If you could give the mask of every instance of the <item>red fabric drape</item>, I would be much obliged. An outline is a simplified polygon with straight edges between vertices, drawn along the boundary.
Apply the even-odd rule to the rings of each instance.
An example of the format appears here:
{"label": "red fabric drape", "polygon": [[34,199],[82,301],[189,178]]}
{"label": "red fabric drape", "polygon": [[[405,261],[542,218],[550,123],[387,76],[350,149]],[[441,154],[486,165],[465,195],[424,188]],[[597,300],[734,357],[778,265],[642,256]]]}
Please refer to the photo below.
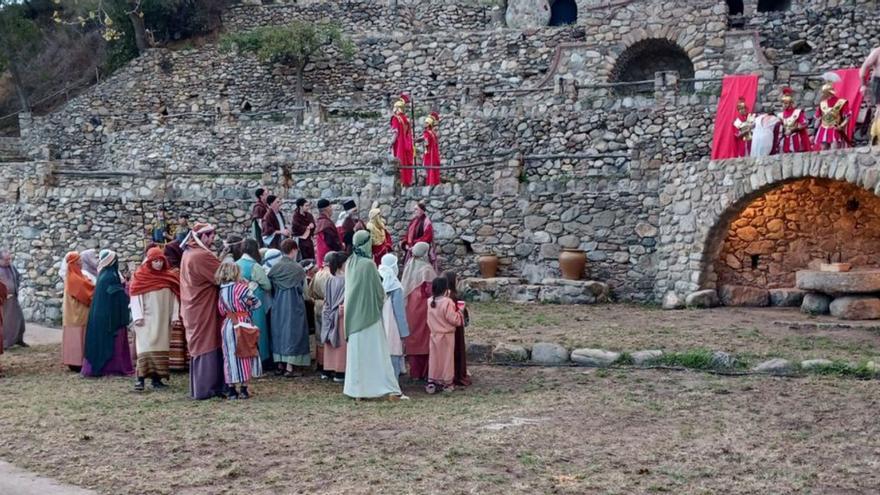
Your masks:
{"label": "red fabric drape", "polygon": [[735,156],[736,137],[733,122],[736,117],[737,112],[736,108],[739,98],[744,98],[749,112],[753,109],[757,93],[758,75],[732,75],[723,77],[722,90],[716,113],[711,157],[713,160],[730,158]]}
{"label": "red fabric drape", "polygon": [[[130,296],[135,296],[149,292],[169,288],[179,299],[180,295],[180,277],[178,272],[172,269],[161,248],[153,248],[148,251],[145,261],[138,268],[133,275],[129,289]],[[163,269],[158,271],[153,269],[151,263],[160,259],[163,263]]]}
{"label": "red fabric drape", "polygon": [[847,140],[852,143],[854,131],[858,118],[863,96],[860,90],[861,84],[858,68],[849,68],[833,71],[840,77],[840,81],[834,84],[834,86],[837,96],[844,99],[849,103],[850,119],[846,130]]}

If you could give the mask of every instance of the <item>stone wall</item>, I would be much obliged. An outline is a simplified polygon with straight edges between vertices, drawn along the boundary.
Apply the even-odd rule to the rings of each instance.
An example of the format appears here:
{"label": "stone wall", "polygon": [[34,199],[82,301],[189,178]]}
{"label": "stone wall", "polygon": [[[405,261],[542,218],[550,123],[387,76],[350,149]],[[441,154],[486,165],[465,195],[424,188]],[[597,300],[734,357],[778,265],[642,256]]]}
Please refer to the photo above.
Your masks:
{"label": "stone wall", "polygon": [[[880,153],[867,147],[855,149],[771,156],[757,159],[743,159],[700,162],[661,166],[661,187],[658,198],[660,227],[657,251],[657,276],[654,295],[658,300],[670,291],[681,297],[696,290],[716,288],[719,274],[715,272],[716,263],[720,258],[723,242],[728,237],[730,226],[752,202],[785,183],[804,178],[829,179],[861,187],[868,194],[880,195]],[[801,214],[800,208],[786,209],[787,214]],[[867,205],[874,205],[876,201],[861,195]],[[804,203],[805,214],[815,207]],[[868,231],[874,229],[874,221],[870,219]]]}
{"label": "stone wall", "polygon": [[880,262],[872,253],[880,252],[880,199],[871,192],[849,183],[819,179],[803,179],[788,183],[766,193],[749,204],[731,224],[715,266],[719,285],[743,285],[764,288],[794,287],[796,270],[806,269],[811,262],[841,261],[851,263],[854,267],[879,266]]}

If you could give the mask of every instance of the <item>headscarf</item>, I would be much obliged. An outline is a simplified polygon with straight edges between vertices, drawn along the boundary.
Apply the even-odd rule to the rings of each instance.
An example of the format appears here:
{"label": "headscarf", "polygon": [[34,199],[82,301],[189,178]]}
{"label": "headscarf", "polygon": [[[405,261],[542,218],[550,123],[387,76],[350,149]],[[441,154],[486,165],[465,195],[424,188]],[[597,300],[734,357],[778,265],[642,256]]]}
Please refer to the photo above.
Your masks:
{"label": "headscarf", "polygon": [[98,261],[96,249],[86,249],[80,253],[82,267],[84,274],[94,282],[97,280],[98,272]]}
{"label": "headscarf", "polygon": [[[180,295],[180,283],[179,274],[175,271],[171,269],[170,265],[161,248],[156,247],[149,250],[145,259],[132,276],[131,283],[129,289],[130,296],[134,296],[167,288],[171,290],[179,299]],[[152,262],[160,259],[163,263],[163,268],[160,270],[153,269]]]}
{"label": "headscarf", "polygon": [[378,269],[379,274],[382,279],[383,289],[386,294],[398,289],[402,289],[402,285],[398,278],[399,269],[398,264],[398,259],[396,255],[389,253],[381,257],[381,263]]}
{"label": "headscarf", "polygon": [[371,234],[372,244],[376,246],[384,244],[386,236],[385,233],[386,229],[385,222],[381,215],[381,211],[378,207],[370,210],[369,215],[369,220],[366,226],[368,230]]}
{"label": "headscarf", "polygon": [[99,279],[101,271],[110,266],[116,264],[117,260],[117,253],[111,250],[105,249],[101,250],[98,256],[98,267]]}
{"label": "headscarf", "polygon": [[381,313],[384,301],[384,292],[377,268],[372,259],[371,235],[367,232],[362,230],[355,233],[353,237],[353,254],[346,263],[345,274],[344,316],[346,337],[347,341],[354,334],[365,329],[381,320]]}
{"label": "headscarf", "polygon": [[282,256],[272,267],[268,275],[274,289],[286,290],[296,287],[303,288],[303,283],[306,277],[306,273],[300,264],[287,256]]}
{"label": "headscarf", "polygon": [[67,254],[64,260],[66,268],[66,275],[64,278],[64,289],[65,293],[79,302],[87,306],[91,305],[94,293],[95,287],[93,282],[83,275],[81,264],[81,255],[74,251]]}
{"label": "headscarf", "polygon": [[268,249],[263,257],[263,261],[262,265],[267,273],[279,262],[283,255],[280,250],[276,249]]}
{"label": "headscarf", "polygon": [[95,374],[99,374],[113,354],[116,336],[119,330],[127,326],[131,321],[129,307],[129,298],[126,294],[118,270],[118,261],[114,252],[105,250],[100,254],[103,265],[100,271],[89,315],[85,337],[84,356],[89,362]]}
{"label": "headscarf", "polygon": [[216,230],[214,226],[208,223],[196,222],[181,244],[184,246],[184,250],[196,247],[200,247],[210,252],[211,250],[201,241],[200,236],[202,235]]}
{"label": "headscarf", "polygon": [[183,251],[179,240],[175,240],[165,245],[164,254],[171,268],[179,268],[181,264]]}
{"label": "headscarf", "polygon": [[427,243],[420,242],[415,244],[411,251],[412,256],[404,268],[402,279],[402,284],[405,297],[418,288],[425,282],[430,282],[437,277],[436,271],[424,258],[428,254],[429,246]]}

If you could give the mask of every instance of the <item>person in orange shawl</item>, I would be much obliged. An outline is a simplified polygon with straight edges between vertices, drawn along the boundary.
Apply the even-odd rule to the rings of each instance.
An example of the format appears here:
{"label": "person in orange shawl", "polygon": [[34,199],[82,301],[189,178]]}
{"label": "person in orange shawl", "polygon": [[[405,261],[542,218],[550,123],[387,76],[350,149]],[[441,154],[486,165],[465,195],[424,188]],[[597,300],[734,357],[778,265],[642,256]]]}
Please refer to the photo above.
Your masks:
{"label": "person in orange shawl", "polygon": [[149,250],[144,261],[132,276],[130,287],[130,304],[137,346],[137,378],[134,391],[143,391],[145,379],[150,376],[153,389],[160,389],[168,387],[161,380],[169,378],[170,337],[173,324],[179,319],[180,278],[178,273],[172,269],[161,248],[156,247]]}
{"label": "person in orange shawl", "polygon": [[426,261],[429,249],[428,243],[418,242],[411,250],[412,256],[405,266],[401,280],[405,302],[406,319],[410,330],[410,335],[404,339],[404,349],[411,379],[418,380],[426,380],[428,376],[428,363],[430,332],[428,325],[428,301],[432,294],[432,282],[437,276],[436,270]]}
{"label": "person in orange shawl", "polygon": [[81,255],[75,251],[68,253],[65,257],[62,275],[64,282],[64,287],[62,307],[62,324],[63,328],[61,356],[63,364],[68,366],[71,371],[80,372],[83,361],[83,354],[85,334],[89,312],[95,289],[94,283],[83,274]]}
{"label": "person in orange shawl", "polygon": [[440,121],[440,115],[436,112],[432,112],[425,120],[425,128],[423,132],[423,137],[425,145],[425,151],[423,160],[423,164],[426,169],[426,180],[425,184],[429,186],[438,185],[441,183],[440,176],[440,157],[438,136],[436,128]]}
{"label": "person in orange shawl", "polygon": [[190,353],[190,389],[191,397],[198,400],[225,396],[225,387],[220,333],[221,321],[217,308],[219,292],[214,275],[220,265],[220,260],[209,248],[215,240],[215,229],[212,225],[200,222],[195,224],[184,243],[185,249],[182,258],[180,274],[180,296],[181,314],[186,330],[187,345]]}

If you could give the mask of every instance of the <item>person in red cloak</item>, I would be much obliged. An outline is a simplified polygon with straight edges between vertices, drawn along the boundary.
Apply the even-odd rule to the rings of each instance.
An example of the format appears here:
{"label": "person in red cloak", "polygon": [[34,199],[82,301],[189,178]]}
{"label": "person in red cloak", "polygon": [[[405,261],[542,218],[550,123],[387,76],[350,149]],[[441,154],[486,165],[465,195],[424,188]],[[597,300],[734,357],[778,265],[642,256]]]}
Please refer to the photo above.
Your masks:
{"label": "person in red cloak", "polygon": [[426,242],[429,246],[428,258],[432,266],[436,269],[437,264],[433,241],[433,227],[431,221],[426,214],[426,206],[422,203],[417,203],[414,208],[414,215],[408,227],[406,238],[402,241],[401,246],[405,251],[404,264],[408,261],[411,256],[411,250],[414,245],[420,242]]}
{"label": "person in red cloak", "polygon": [[426,180],[425,184],[431,186],[440,184],[440,157],[438,137],[436,128],[440,121],[439,113],[433,111],[425,120],[425,129],[423,133],[425,148],[423,163],[426,169]]}
{"label": "person in red cloak", "polygon": [[732,123],[735,130],[736,143],[735,156],[736,158],[749,156],[751,152],[751,143],[754,126],[755,116],[748,111],[745,99],[741,97],[738,101],[737,106],[737,116]]}
{"label": "person in red cloak", "polygon": [[[413,140],[413,136],[412,125],[406,114],[406,106],[410,101],[409,95],[401,94],[399,99],[394,104],[393,109],[393,113],[390,124],[395,134],[392,144],[392,154],[398,161],[400,167],[412,167],[415,162],[415,150]],[[400,168],[400,180],[402,185],[409,186],[413,184],[413,168]]]}
{"label": "person in red cloak", "polygon": [[335,224],[331,217],[333,208],[330,202],[326,199],[322,198],[317,203],[319,214],[316,224],[315,236],[316,246],[316,262],[319,270],[324,266],[324,259],[327,253],[332,252],[344,252],[344,247]]}
{"label": "person in red cloak", "polygon": [[846,134],[846,130],[850,115],[850,110],[848,101],[837,96],[832,83],[826,83],[821,88],[822,98],[814,116],[819,122],[819,127],[815,139],[815,147],[817,151],[822,150],[844,148],[848,146],[848,138]]}
{"label": "person in red cloak", "polygon": [[793,91],[789,86],[782,89],[782,99],[783,110],[777,115],[781,122],[780,126],[778,150],[779,153],[794,153],[806,151],[810,149],[809,135],[808,134],[805,114],[801,109],[795,108],[793,95]]}

